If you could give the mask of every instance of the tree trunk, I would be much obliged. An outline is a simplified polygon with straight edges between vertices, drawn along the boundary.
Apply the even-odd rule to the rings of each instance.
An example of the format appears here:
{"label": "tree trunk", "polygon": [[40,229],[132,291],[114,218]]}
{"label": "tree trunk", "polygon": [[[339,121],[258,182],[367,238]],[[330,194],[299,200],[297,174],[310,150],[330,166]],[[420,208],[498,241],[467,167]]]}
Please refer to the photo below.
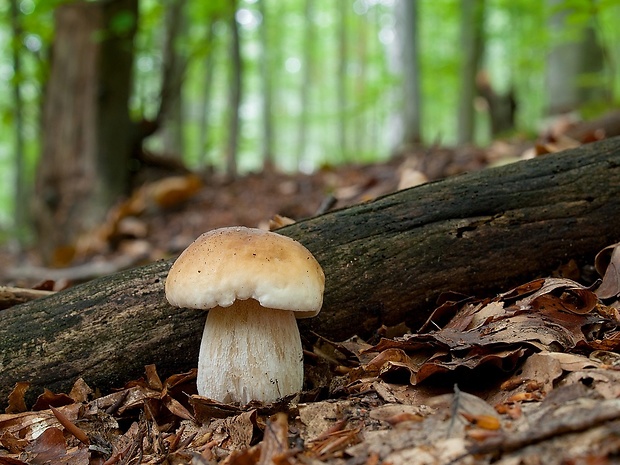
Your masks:
{"label": "tree trunk", "polygon": [[208,154],[210,147],[210,126],[212,113],[211,109],[214,77],[214,69],[216,62],[214,58],[216,44],[214,39],[215,33],[215,21],[212,17],[208,19],[207,34],[205,40],[205,45],[208,49],[207,55],[204,59],[203,63],[204,67],[204,77],[202,83],[202,94],[200,100],[200,112],[199,125],[200,131],[198,145],[198,158],[200,170],[204,170],[207,166],[212,164],[209,160]]}
{"label": "tree trunk", "polygon": [[237,1],[232,1],[230,7],[230,27],[231,37],[230,52],[231,54],[229,90],[229,128],[228,139],[226,151],[226,175],[232,178],[237,177],[237,156],[240,133],[240,112],[242,87],[242,63],[240,41],[239,26],[236,19],[236,9]]}
{"label": "tree trunk", "polygon": [[336,77],[337,81],[338,129],[338,145],[340,154],[339,159],[345,162],[348,158],[348,139],[347,134],[348,124],[351,118],[347,113],[348,99],[347,89],[349,60],[348,20],[349,12],[351,5],[346,2],[337,2],[339,20],[338,33],[338,69]]}
{"label": "tree trunk", "polygon": [[25,151],[24,128],[24,102],[22,96],[22,75],[21,48],[23,37],[22,17],[19,8],[18,0],[10,0],[10,8],[12,36],[11,56],[15,78],[12,84],[14,113],[14,177],[13,208],[14,228],[20,247],[24,245],[24,238],[27,227],[27,209],[23,207],[28,203],[26,192],[25,173]]}
{"label": "tree trunk", "polygon": [[185,125],[184,117],[183,84],[187,63],[187,57],[179,41],[187,35],[188,26],[185,10],[187,2],[180,0],[172,0],[165,3],[165,40],[163,50],[163,76],[158,120],[161,119],[163,149],[168,157],[183,160],[185,154],[183,129]]}
{"label": "tree trunk", "polygon": [[401,0],[399,4],[401,10],[398,23],[400,27],[401,35],[400,43],[402,58],[403,74],[402,72],[403,88],[403,146],[405,147],[421,143],[421,83],[419,65],[420,58],[419,54],[418,31],[418,0]]}
{"label": "tree trunk", "polygon": [[298,126],[296,156],[297,154],[296,167],[299,170],[306,161],[306,156],[308,152],[308,142],[309,122],[311,110],[311,96],[314,68],[314,57],[313,50],[315,46],[314,0],[305,0],[304,13],[303,56],[303,60],[301,70],[303,74],[301,85],[299,89],[300,111]]}
{"label": "tree trunk", "polygon": [[[38,236],[38,244],[45,260],[49,263],[73,246],[80,234],[101,223],[111,206],[129,189],[130,160],[135,143],[134,130],[129,118],[128,107],[133,56],[133,40],[137,18],[137,0],[116,0],[108,2],[80,2],[63,4],[57,8],[55,17],[56,33],[53,48],[53,60],[46,91],[43,115],[43,136],[42,153],[37,172],[35,204],[35,219]],[[115,20],[115,28],[108,27]]]}
{"label": "tree trunk", "polygon": [[[570,259],[592,264],[594,254],[607,245],[620,241],[620,231],[615,220],[620,209],[620,137],[587,145],[577,149],[430,183],[386,196],[376,200],[293,224],[278,231],[302,242],[314,254],[326,273],[326,288],[323,310],[315,319],[299,320],[303,338],[310,337],[310,330],[339,341],[354,334],[369,336],[382,325],[393,325],[403,321],[415,330],[426,320],[441,292],[454,291],[483,297],[538,276],[545,276]],[[195,367],[205,312],[171,307],[165,301],[163,284],[172,261],[168,260],[101,278],[56,294],[2,311],[0,330],[0,366],[2,370],[0,401],[4,401],[16,381],[30,381],[38,394],[43,387],[64,391],[78,376],[104,391],[141,375],[145,364],[155,363],[163,376]]]}
{"label": "tree trunk", "polygon": [[458,144],[473,143],[475,135],[475,119],[474,99],[476,92],[476,75],[478,71],[483,53],[484,21],[484,0],[461,0],[461,47],[463,48],[461,72],[461,88],[458,113],[457,138]]}
{"label": "tree trunk", "polygon": [[262,93],[261,111],[262,115],[262,154],[263,170],[270,171],[275,168],[274,149],[273,104],[273,81],[272,77],[273,59],[273,46],[270,38],[268,11],[265,4],[265,0],[259,0],[258,5],[259,11],[262,17],[259,33],[261,49],[260,77]]}

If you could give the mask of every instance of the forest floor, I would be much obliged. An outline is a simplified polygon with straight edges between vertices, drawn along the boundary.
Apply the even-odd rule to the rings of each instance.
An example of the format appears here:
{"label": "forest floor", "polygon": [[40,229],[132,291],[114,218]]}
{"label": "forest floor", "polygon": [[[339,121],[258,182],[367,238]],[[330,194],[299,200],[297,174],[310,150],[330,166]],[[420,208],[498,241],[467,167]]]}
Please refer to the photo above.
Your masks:
{"label": "forest floor", "polygon": [[[455,302],[436,310],[437,327],[411,334],[391,328],[377,328],[385,337],[379,340],[318,341],[314,347],[305,347],[306,374],[318,388],[274,405],[230,406],[195,396],[195,371],[160,380],[155,366],[145,366],[145,376],[104,395],[93,391],[84,380],[77,380],[70,393],[44,393],[33,407],[24,405],[25,384],[16,386],[5,414],[0,414],[0,465],[145,463],[246,465],[253,464],[458,464],[489,463],[514,464],[613,464],[620,456],[620,319],[617,304],[574,280],[544,276],[490,299]],[[387,162],[364,166],[325,167],[312,175],[275,173],[250,174],[235,180],[191,174],[162,178],[140,187],[130,199],[110,212],[107,222],[57,259],[63,268],[41,268],[35,256],[21,257],[4,250],[0,284],[59,290],[83,279],[176,255],[201,233],[214,228],[233,225],[267,228],[372,199],[408,186],[563,148],[562,144],[497,143],[487,149],[464,147],[457,149],[434,148],[393,158]]]}

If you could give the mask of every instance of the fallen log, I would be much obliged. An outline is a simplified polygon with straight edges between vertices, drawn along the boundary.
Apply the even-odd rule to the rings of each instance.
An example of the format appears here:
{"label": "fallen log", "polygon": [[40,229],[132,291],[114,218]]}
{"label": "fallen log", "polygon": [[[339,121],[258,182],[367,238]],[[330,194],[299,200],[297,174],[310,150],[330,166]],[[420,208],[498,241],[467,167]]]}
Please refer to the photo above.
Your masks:
{"label": "fallen log", "polygon": [[[374,201],[315,217],[283,228],[278,232],[302,241],[322,265],[327,278],[323,310],[317,318],[299,321],[303,336],[311,330],[338,341],[357,333],[366,337],[381,326],[405,322],[415,330],[428,316],[441,292],[456,291],[479,296],[500,291],[534,277],[544,276],[569,259],[593,264],[593,255],[605,246],[620,240],[617,218],[620,211],[620,137],[506,166],[438,181],[388,195]],[[91,386],[106,390],[142,375],[144,365],[155,363],[163,376],[195,367],[205,312],[170,307],[164,299],[163,286],[171,261],[167,260],[104,277],[0,312],[0,401],[3,405],[15,382],[31,381],[33,394],[38,394],[44,387],[55,391],[67,390],[75,379],[82,376]]]}

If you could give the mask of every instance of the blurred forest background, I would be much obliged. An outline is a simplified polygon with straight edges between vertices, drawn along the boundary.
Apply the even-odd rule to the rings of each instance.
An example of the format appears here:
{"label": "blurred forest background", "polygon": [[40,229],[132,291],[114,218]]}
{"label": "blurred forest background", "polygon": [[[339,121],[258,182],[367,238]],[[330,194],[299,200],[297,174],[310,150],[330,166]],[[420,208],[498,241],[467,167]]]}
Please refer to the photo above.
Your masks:
{"label": "blurred forest background", "polygon": [[10,0],[0,5],[0,87],[0,229],[2,242],[15,237],[24,245],[34,236],[51,238],[53,254],[73,234],[67,224],[91,228],[102,222],[108,210],[140,183],[135,175],[144,164],[157,163],[173,172],[183,166],[202,173],[219,173],[230,178],[253,171],[312,172],[320,167],[387,160],[414,147],[488,145],[495,139],[534,140],[553,116],[593,119],[614,109],[619,95],[620,0],[104,0],[85,2],[50,0]]}

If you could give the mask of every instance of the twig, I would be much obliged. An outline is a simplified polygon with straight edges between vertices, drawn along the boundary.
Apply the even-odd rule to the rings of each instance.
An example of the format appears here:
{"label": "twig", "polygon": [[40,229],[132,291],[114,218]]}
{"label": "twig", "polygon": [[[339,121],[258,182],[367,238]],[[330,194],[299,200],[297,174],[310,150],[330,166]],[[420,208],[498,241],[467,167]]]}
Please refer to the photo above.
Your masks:
{"label": "twig", "polygon": [[54,293],[53,291],[40,290],[5,286],[0,286],[0,309],[4,309],[36,299],[50,295]]}

